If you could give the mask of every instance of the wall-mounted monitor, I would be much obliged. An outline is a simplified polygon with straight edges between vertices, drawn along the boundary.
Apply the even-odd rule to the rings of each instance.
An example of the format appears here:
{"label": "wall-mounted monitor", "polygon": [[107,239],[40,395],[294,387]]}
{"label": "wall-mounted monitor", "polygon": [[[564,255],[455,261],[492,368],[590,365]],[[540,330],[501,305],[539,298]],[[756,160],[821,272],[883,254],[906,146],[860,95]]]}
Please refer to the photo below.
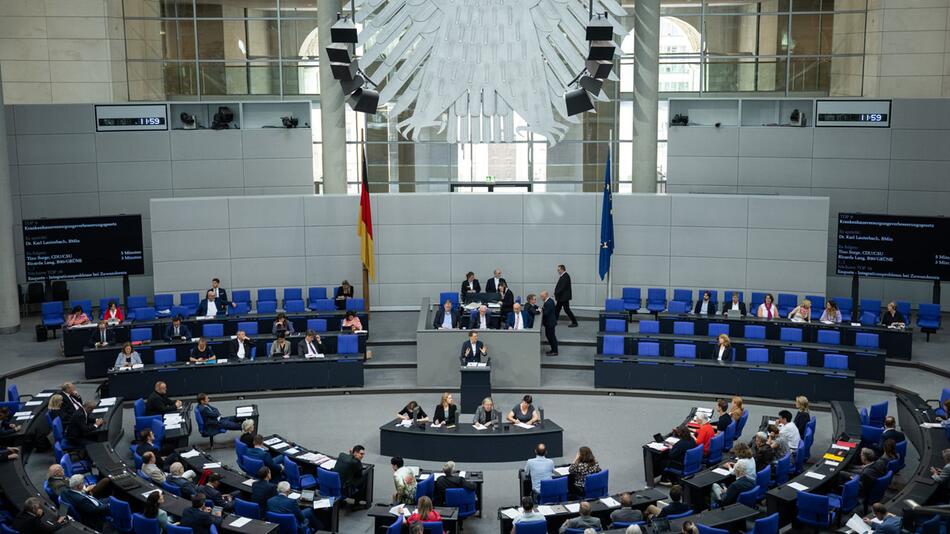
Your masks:
{"label": "wall-mounted monitor", "polygon": [[891,100],[817,100],[815,127],[852,127],[889,128],[891,119]]}
{"label": "wall-mounted monitor", "polygon": [[23,232],[26,274],[27,281],[63,280],[144,274],[143,238],[141,214],[91,217],[23,220]]}
{"label": "wall-mounted monitor", "polygon": [[96,132],[129,131],[143,131],[168,130],[167,109],[164,104],[123,104],[119,105],[95,105]]}
{"label": "wall-mounted monitor", "polygon": [[915,280],[950,280],[950,218],[856,213],[839,213],[838,222],[836,270],[837,275],[848,275]]}

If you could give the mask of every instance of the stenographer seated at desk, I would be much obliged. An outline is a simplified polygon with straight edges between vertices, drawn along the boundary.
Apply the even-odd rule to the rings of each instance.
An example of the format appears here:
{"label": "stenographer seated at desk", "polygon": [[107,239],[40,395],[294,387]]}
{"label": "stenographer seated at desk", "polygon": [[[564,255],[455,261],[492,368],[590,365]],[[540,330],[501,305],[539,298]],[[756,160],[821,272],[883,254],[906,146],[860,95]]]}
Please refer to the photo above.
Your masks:
{"label": "stenographer seated at desk", "polygon": [[439,404],[435,407],[433,419],[433,425],[439,425],[454,426],[457,422],[457,406],[454,402],[452,394],[445,391],[441,397]]}
{"label": "stenographer seated at desk", "polygon": [[187,325],[183,324],[181,314],[172,319],[171,325],[167,326],[164,332],[163,339],[168,342],[180,340],[190,340],[192,337],[190,330]]}
{"label": "stenographer seated at desk", "polygon": [[432,327],[435,329],[457,329],[460,325],[459,320],[460,320],[458,311],[455,309],[451,300],[447,299],[439,310],[436,311],[433,321]]}
{"label": "stenographer seated at desk", "polygon": [[473,295],[481,292],[481,286],[479,281],[475,278],[475,274],[470,271],[466,275],[466,279],[461,283],[460,298],[460,302],[466,302],[466,296]]}
{"label": "stenographer seated at desk", "polygon": [[97,328],[91,335],[87,345],[92,348],[98,348],[107,346],[115,343],[115,335],[113,331],[108,328],[108,324],[105,320],[101,320],[98,324]]}
{"label": "stenographer seated at desk", "polygon": [[356,312],[352,310],[347,310],[344,317],[341,322],[341,331],[359,332],[363,329],[361,322]]}
{"label": "stenographer seated at desk", "polygon": [[142,365],[142,361],[138,352],[134,350],[132,344],[127,341],[123,346],[122,351],[117,356],[115,363],[115,368],[120,369],[129,369],[136,365]]}
{"label": "stenographer seated at desk", "polygon": [[424,422],[428,421],[428,415],[415,400],[412,400],[407,403],[402,410],[397,413],[397,418],[404,421]]}
{"label": "stenographer seated at desk", "polygon": [[475,330],[469,331],[469,340],[462,344],[460,355],[460,365],[465,366],[469,363],[484,361],[487,356],[487,348],[483,342],[478,340],[478,334]]}
{"label": "stenographer seated at desk", "polygon": [[473,424],[479,426],[490,427],[495,426],[500,424],[501,416],[499,411],[494,409],[493,401],[490,397],[486,397],[483,401],[481,405],[476,411],[473,418]]}
{"label": "stenographer seated at desk", "polygon": [[191,349],[189,360],[192,363],[216,363],[216,356],[212,348],[208,343],[206,338],[201,337],[195,347]]}
{"label": "stenographer seated at desk", "polygon": [[512,408],[507,415],[507,421],[514,424],[522,423],[523,424],[533,425],[540,421],[541,417],[539,412],[533,405],[533,397],[529,394],[525,394],[519,404]]}

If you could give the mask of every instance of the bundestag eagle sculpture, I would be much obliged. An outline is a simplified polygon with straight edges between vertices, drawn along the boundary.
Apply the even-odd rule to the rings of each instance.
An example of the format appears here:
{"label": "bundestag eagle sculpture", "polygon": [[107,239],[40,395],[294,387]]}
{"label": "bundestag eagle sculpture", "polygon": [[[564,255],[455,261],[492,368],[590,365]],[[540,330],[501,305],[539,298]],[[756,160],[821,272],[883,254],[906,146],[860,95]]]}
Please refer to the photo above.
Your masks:
{"label": "bundestag eagle sculpture", "polygon": [[[397,127],[407,139],[418,139],[421,132],[430,128],[446,135],[448,142],[509,142],[525,131],[514,132],[514,113],[523,118],[526,130],[544,136],[552,145],[564,137],[570,123],[580,122],[570,114],[564,100],[565,91],[578,80],[592,48],[585,31],[592,11],[611,26],[609,44],[611,66],[615,38],[627,32],[618,20],[627,12],[614,0],[543,0],[357,0],[356,22],[363,25],[359,40],[364,48],[361,61],[370,79],[379,84],[379,102],[390,104],[389,117],[401,117]],[[606,100],[598,84],[591,92],[595,99]],[[607,67],[600,78],[617,79]]]}

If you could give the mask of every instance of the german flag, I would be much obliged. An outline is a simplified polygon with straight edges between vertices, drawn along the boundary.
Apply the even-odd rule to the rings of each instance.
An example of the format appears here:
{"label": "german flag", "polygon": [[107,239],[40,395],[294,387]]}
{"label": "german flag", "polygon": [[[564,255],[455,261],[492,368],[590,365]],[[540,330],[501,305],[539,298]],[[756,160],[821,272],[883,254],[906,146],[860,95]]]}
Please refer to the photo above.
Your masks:
{"label": "german flag", "polygon": [[362,164],[361,165],[361,189],[359,218],[357,232],[361,239],[361,258],[364,268],[368,274],[369,278],[375,280],[374,249],[371,206],[369,194],[368,181],[368,172],[366,160],[365,146],[361,145]]}

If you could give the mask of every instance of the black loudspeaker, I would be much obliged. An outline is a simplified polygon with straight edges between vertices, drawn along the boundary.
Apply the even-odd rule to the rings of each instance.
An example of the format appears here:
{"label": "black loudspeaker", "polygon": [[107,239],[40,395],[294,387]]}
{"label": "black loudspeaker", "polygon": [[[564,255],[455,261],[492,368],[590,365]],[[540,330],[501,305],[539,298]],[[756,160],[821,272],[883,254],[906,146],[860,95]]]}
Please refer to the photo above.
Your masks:
{"label": "black loudspeaker", "polygon": [[352,80],[356,77],[359,71],[358,63],[356,61],[349,63],[339,63],[331,62],[330,65],[334,79],[347,81]]}
{"label": "black loudspeaker", "polygon": [[376,114],[379,100],[379,93],[375,90],[364,88],[360,88],[353,92],[349,100],[349,104],[354,111],[372,114]]}
{"label": "black loudspeaker", "polygon": [[41,324],[37,324],[35,328],[36,342],[46,342],[48,339],[48,332],[45,326]]}
{"label": "black loudspeaker", "polygon": [[566,92],[564,96],[568,115],[571,116],[595,109],[594,105],[587,91],[582,88]]}
{"label": "black loudspeaker", "polygon": [[613,28],[610,22],[606,19],[599,16],[589,21],[586,27],[586,41],[608,41],[612,39],[613,35]]}
{"label": "black loudspeaker", "polygon": [[609,41],[595,41],[591,42],[587,60],[607,60],[612,61],[614,55],[615,47],[613,42],[608,40]]}
{"label": "black loudspeaker", "polygon": [[341,80],[340,82],[342,91],[344,95],[348,96],[354,92],[362,87],[365,81],[363,77],[359,75],[357,75],[350,80]]}
{"label": "black loudspeaker", "polygon": [[358,42],[358,34],[356,25],[351,21],[347,19],[340,19],[331,26],[331,41],[334,43],[350,43],[354,44]]}
{"label": "black loudspeaker", "polygon": [[584,76],[580,78],[579,83],[586,91],[593,95],[597,95],[600,92],[603,85],[603,81],[599,79],[589,76]]}
{"label": "black loudspeaker", "polygon": [[348,46],[344,43],[334,43],[327,46],[326,49],[327,57],[330,62],[346,63],[350,63],[351,59]]}
{"label": "black loudspeaker", "polygon": [[586,62],[586,69],[591,77],[599,79],[606,79],[609,75],[613,66],[613,60],[591,60]]}

